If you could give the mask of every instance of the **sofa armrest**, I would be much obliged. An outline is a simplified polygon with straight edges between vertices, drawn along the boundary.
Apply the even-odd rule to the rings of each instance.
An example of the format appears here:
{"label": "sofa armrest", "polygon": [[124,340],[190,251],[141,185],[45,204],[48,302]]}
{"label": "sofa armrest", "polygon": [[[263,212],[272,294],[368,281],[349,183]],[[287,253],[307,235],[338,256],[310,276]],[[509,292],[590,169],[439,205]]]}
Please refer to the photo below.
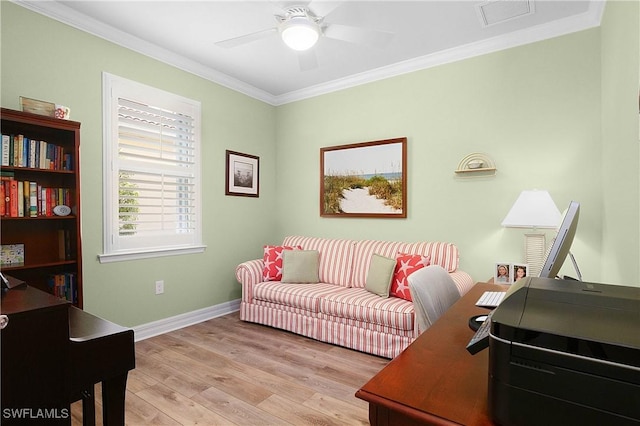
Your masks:
{"label": "sofa armrest", "polygon": [[252,300],[252,290],[254,285],[263,281],[263,272],[264,264],[263,259],[254,259],[242,263],[237,266],[235,272],[237,281],[242,285],[242,301],[249,302]]}
{"label": "sofa armrest", "polygon": [[455,284],[461,296],[465,294],[472,288],[475,283],[470,275],[463,271],[458,270],[449,273]]}

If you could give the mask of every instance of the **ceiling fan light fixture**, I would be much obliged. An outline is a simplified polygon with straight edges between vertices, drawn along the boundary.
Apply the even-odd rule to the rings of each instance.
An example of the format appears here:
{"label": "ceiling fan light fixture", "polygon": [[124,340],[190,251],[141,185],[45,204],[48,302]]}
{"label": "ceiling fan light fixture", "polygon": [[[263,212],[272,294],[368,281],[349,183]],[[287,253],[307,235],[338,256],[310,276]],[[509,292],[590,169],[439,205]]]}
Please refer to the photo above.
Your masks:
{"label": "ceiling fan light fixture", "polygon": [[281,24],[281,36],[285,44],[292,49],[298,51],[302,51],[307,50],[315,45],[319,38],[320,32],[318,24],[305,17],[293,17]]}

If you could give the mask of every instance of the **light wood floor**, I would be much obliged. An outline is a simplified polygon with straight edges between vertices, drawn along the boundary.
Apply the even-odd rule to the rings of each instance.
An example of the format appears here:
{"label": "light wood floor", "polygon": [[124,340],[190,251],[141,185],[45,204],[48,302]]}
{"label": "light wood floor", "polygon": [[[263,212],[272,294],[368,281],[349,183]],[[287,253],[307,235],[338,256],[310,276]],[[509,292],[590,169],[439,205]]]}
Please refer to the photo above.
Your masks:
{"label": "light wood floor", "polygon": [[[129,373],[126,400],[126,423],[130,425],[368,425],[368,403],[354,397],[356,391],[387,364],[389,360],[316,341],[284,331],[240,321],[238,313],[234,313],[136,343],[136,369]],[[72,405],[73,425],[82,425],[82,405],[78,402]],[[102,426],[100,385],[96,385],[96,413],[98,424]]]}

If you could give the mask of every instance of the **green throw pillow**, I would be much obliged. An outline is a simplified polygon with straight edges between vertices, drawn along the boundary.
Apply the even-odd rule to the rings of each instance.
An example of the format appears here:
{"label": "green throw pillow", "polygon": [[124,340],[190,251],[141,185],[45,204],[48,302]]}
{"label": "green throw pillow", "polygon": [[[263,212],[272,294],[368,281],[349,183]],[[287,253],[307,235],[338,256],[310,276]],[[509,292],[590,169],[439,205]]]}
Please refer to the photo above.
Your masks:
{"label": "green throw pillow", "polygon": [[283,269],[281,282],[288,283],[319,283],[319,252],[316,250],[285,250],[283,253]]}
{"label": "green throw pillow", "polygon": [[388,298],[392,280],[397,260],[381,256],[373,253],[366,279],[365,288],[368,291],[384,298]]}

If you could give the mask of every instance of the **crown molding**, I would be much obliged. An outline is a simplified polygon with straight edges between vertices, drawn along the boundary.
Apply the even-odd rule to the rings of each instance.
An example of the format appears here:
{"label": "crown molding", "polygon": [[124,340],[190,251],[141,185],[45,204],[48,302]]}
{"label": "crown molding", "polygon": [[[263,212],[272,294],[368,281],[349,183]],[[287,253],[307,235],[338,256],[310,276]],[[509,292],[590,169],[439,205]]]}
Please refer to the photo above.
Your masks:
{"label": "crown molding", "polygon": [[22,0],[10,0],[18,5],[129,49],[203,78],[271,105],[278,106],[417,71],[478,56],[576,32],[599,26],[605,6],[606,0],[591,1],[589,8],[585,13],[533,27],[503,36],[496,37],[394,64],[276,96],[239,80],[233,77],[191,60],[154,44],[145,41],[88,17],[56,1]]}
{"label": "crown molding", "polygon": [[604,9],[605,0],[591,2],[589,10],[585,13],[511,33],[507,36],[500,36],[460,46],[365,72],[281,95],[275,98],[275,105],[281,105],[326,94],[393,77],[491,53],[540,41],[580,31],[599,26]]}
{"label": "crown molding", "polygon": [[112,27],[78,12],[56,1],[26,0],[10,0],[14,3],[33,11],[118,45],[208,80],[261,101],[274,105],[276,99],[273,95],[228,75],[177,54],[152,43],[148,42]]}

